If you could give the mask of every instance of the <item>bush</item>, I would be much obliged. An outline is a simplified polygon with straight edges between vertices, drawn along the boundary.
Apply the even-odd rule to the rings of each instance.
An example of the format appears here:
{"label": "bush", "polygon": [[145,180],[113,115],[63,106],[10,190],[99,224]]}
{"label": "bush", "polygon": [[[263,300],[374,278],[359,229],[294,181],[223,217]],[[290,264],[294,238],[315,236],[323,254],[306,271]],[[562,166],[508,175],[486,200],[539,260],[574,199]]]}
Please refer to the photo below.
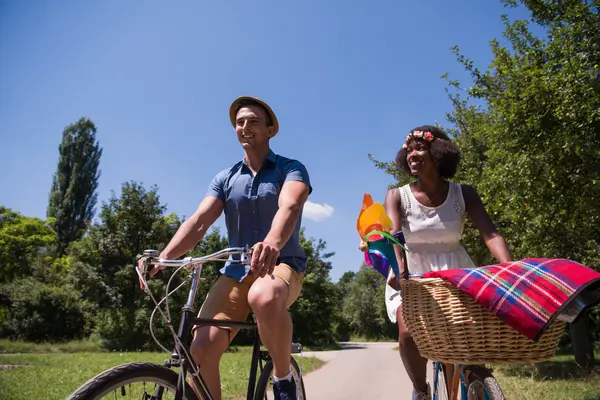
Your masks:
{"label": "bush", "polygon": [[1,331],[4,336],[10,336],[15,339],[37,342],[48,341],[63,341],[81,338],[85,336],[86,316],[86,304],[81,302],[69,286],[51,286],[29,278],[25,278],[3,286],[3,292],[7,293],[11,304],[7,307],[8,311],[5,313]]}
{"label": "bush", "polygon": [[[160,349],[152,337],[149,327],[150,316],[153,309],[146,306],[134,306],[125,308],[106,309],[99,312],[96,318],[93,338],[100,341],[102,347],[107,350],[126,351],[156,351]],[[161,316],[157,311],[153,323],[153,331],[160,343],[167,348],[171,348],[173,344],[173,338]],[[174,329],[178,330],[181,310],[181,305],[176,304],[170,307]]]}

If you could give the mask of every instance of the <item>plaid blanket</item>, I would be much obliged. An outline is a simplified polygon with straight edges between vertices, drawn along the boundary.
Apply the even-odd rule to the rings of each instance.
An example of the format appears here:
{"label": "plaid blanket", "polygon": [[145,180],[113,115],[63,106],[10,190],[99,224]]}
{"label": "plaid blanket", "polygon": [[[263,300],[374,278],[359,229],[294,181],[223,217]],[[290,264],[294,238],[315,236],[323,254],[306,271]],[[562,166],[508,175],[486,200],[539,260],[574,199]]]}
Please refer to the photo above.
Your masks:
{"label": "plaid blanket", "polygon": [[442,278],[452,283],[459,289],[472,297],[483,307],[497,316],[525,336],[534,341],[538,341],[548,326],[557,318],[569,322],[575,320],[583,311],[600,303],[600,273],[576,262],[564,259],[527,258],[519,261],[469,269],[457,269],[442,271],[434,271],[424,274],[422,278]]}

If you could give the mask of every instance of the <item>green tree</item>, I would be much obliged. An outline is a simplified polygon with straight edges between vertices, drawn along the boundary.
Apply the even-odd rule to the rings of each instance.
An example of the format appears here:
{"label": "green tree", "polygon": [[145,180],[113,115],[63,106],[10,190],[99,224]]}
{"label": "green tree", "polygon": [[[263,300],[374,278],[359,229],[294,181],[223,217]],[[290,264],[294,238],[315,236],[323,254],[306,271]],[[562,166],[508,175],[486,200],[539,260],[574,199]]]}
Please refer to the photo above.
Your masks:
{"label": "green tree", "polygon": [[[486,70],[480,69],[456,47],[452,50],[472,78],[467,86],[450,79],[448,91],[453,107],[447,118],[455,128],[451,132],[462,151],[462,165],[455,180],[476,186],[488,211],[507,240],[515,258],[535,257],[569,258],[594,268],[600,267],[600,204],[597,200],[600,195],[600,17],[598,1],[565,0],[503,0],[506,7],[526,7],[532,16],[529,20],[510,20],[505,14],[501,17],[505,25],[504,44],[495,39],[491,41],[493,60]],[[598,338],[600,327],[597,319],[587,328],[588,321],[582,318],[581,323],[570,325],[577,362],[583,365],[593,364],[590,330]],[[478,266],[495,262],[476,231],[468,223],[464,238],[465,247]],[[391,163],[375,162],[378,167],[395,176],[397,172]],[[541,39],[532,33],[532,28],[544,33]]]}
{"label": "green tree", "polygon": [[93,122],[85,118],[81,118],[76,123],[68,125],[63,132],[62,142],[59,146],[59,158],[57,170],[54,176],[46,215],[55,219],[55,228],[58,234],[57,247],[57,252],[60,256],[65,253],[69,244],[82,237],[87,225],[93,218],[97,199],[96,191],[100,174],[99,167],[102,150],[96,140],[96,128]]}
{"label": "green tree", "polygon": [[32,272],[33,268],[32,264],[37,257],[45,254],[45,249],[54,245],[56,241],[56,234],[51,227],[51,223],[32,217],[26,217],[8,208],[0,206],[0,283],[11,281],[19,277],[29,276]]}
{"label": "green tree", "polygon": [[[161,205],[156,186],[148,190],[136,182],[127,182],[122,185],[120,196],[116,197],[114,193],[110,199],[102,205],[99,215],[100,222],[90,228],[87,235],[71,247],[73,262],[68,281],[81,293],[83,299],[97,304],[99,308],[97,315],[96,333],[102,338],[108,348],[122,349],[152,348],[152,342],[148,328],[149,315],[152,310],[152,303],[139,288],[134,266],[136,256],[148,248],[163,249],[179,227],[181,221],[174,215],[164,215],[166,207]],[[155,294],[164,291],[165,273],[161,273],[149,281]],[[180,297],[174,296],[173,301],[175,305]]]}
{"label": "green tree", "polygon": [[353,271],[345,271],[335,286],[340,296],[339,301],[339,306],[337,310],[337,323],[335,327],[336,339],[340,341],[346,341],[350,340],[353,333],[353,327],[351,326],[350,319],[345,316],[343,306],[344,300],[348,295],[350,287],[356,277],[357,273]]}
{"label": "green tree", "polygon": [[8,284],[0,286],[0,292],[6,293],[9,300],[6,309],[4,321],[0,321],[0,337],[11,337],[17,339],[40,342],[45,341],[62,341],[82,338],[86,333],[86,315],[88,311],[89,304],[79,300],[79,296],[70,286],[53,284],[47,284],[33,278],[20,278]]}
{"label": "green tree", "polygon": [[[493,39],[491,46],[494,58],[486,72],[479,69],[455,47],[458,59],[471,75],[473,86],[463,91],[458,82],[450,82],[452,88],[460,89],[451,94],[454,107],[449,119],[459,127],[458,142],[466,152],[467,168],[463,169],[463,179],[475,181],[491,213],[501,226],[516,257],[562,257],[578,261],[597,269],[600,265],[600,205],[596,200],[600,194],[599,174],[600,156],[600,16],[597,2],[585,2],[577,0],[503,1],[510,7],[526,6],[532,14],[531,21],[511,21],[504,15],[506,46]],[[570,326],[577,361],[583,365],[593,365],[593,354],[587,319]],[[547,35],[542,40],[530,32],[532,24],[542,28]],[[596,337],[600,327],[595,321]]]}
{"label": "green tree", "polygon": [[335,326],[337,319],[337,312],[340,302],[340,294],[330,279],[330,272],[332,265],[329,259],[335,253],[326,251],[326,243],[323,239],[306,238],[304,229],[301,229],[301,244],[307,257],[307,269],[300,297],[291,307],[290,311],[294,324],[294,339],[304,344],[325,346],[335,343]]}
{"label": "green tree", "polygon": [[354,276],[346,275],[343,284],[344,288],[344,296],[342,306],[342,315],[347,325],[354,335],[368,339],[386,339],[394,337],[397,329],[388,319],[385,303],[385,280],[381,274],[363,263],[358,272]]}

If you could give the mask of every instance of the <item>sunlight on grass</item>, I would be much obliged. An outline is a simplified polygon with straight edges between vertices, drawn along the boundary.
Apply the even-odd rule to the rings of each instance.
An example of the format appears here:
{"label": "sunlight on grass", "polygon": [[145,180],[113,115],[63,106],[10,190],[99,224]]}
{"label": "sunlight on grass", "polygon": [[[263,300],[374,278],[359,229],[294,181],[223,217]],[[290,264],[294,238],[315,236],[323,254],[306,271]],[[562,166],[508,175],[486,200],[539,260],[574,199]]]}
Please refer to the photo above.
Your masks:
{"label": "sunlight on grass", "polygon": [[532,365],[515,365],[499,366],[495,368],[494,373],[507,399],[519,400],[600,400],[600,365],[587,371],[578,366],[571,355],[559,355],[548,361]]}
{"label": "sunlight on grass", "polygon": [[[600,364],[590,370],[585,370],[576,364],[572,355],[558,355],[551,360],[533,365],[493,365],[493,374],[499,383],[506,398],[512,400],[600,400]],[[596,360],[600,359],[600,354],[596,354]],[[394,347],[393,351],[398,351],[398,347]]]}
{"label": "sunlight on grass", "polygon": [[89,352],[104,352],[99,341],[86,340],[78,341],[72,341],[61,343],[35,343],[20,341],[14,341],[6,339],[0,339],[0,353],[8,353],[12,354],[19,353],[66,353]]}
{"label": "sunlight on grass", "polygon": [[[10,364],[24,367],[0,370],[0,399],[7,400],[14,400],[27,398],[54,399],[64,399],[73,391],[91,377],[107,369],[121,364],[138,361],[148,361],[162,364],[168,356],[162,353],[122,353],[113,352],[109,353],[42,354],[0,354],[0,365]],[[245,395],[249,373],[251,353],[242,349],[238,352],[225,354],[221,363],[221,371],[224,399],[231,399]],[[323,362],[313,358],[303,358],[303,373],[307,373],[321,366]]]}

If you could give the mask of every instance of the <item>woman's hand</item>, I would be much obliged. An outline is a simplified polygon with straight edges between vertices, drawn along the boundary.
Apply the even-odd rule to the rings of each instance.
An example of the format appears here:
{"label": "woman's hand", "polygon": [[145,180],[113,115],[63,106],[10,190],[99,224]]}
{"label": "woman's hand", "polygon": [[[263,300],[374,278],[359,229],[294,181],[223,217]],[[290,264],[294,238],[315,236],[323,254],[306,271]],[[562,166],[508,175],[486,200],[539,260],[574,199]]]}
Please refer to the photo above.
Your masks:
{"label": "woman's hand", "polygon": [[368,246],[366,242],[362,240],[361,241],[359,246],[359,250],[363,252],[369,251],[368,250]]}
{"label": "woman's hand", "polygon": [[396,278],[395,273],[392,268],[391,270],[390,268],[390,272],[388,276],[387,283],[390,286],[394,289],[396,290],[400,290],[399,284]]}

